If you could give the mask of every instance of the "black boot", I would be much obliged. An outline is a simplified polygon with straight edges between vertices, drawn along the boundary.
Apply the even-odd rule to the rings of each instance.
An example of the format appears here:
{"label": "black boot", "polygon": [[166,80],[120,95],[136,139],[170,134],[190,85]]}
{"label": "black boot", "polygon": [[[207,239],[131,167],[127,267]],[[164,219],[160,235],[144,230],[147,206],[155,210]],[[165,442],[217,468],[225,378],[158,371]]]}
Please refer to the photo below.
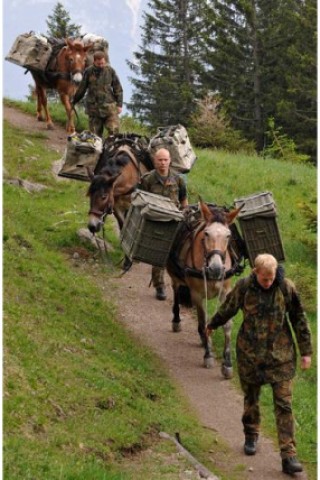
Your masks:
{"label": "black boot", "polygon": [[247,435],[246,434],[244,448],[244,453],[247,455],[255,455],[256,451],[257,442],[258,438],[257,436]]}
{"label": "black boot", "polygon": [[282,470],[284,473],[291,474],[292,474],[304,471],[303,470],[303,468],[301,464],[297,459],[296,457],[292,456],[293,457],[289,457],[282,460]]}
{"label": "black boot", "polygon": [[122,269],[124,272],[128,272],[132,266],[133,262],[126,256],[125,255],[124,260],[122,265]]}
{"label": "black boot", "polygon": [[159,300],[166,300],[166,295],[164,287],[157,287],[156,290],[156,298]]}

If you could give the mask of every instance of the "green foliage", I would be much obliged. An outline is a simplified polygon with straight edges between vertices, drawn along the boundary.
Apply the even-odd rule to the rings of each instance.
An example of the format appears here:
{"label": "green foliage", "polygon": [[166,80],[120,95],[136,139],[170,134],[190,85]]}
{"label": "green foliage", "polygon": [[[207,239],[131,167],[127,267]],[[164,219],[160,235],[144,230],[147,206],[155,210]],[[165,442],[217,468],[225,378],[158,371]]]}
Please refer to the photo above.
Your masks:
{"label": "green foliage", "polygon": [[282,127],[276,128],[274,118],[268,118],[268,126],[269,130],[266,132],[268,139],[269,137],[270,144],[264,149],[263,154],[264,157],[271,157],[295,163],[296,162],[306,162],[310,161],[310,156],[303,154],[297,152],[295,142],[285,134],[281,132],[283,131]]}
{"label": "green foliage", "polygon": [[[153,126],[181,123],[189,128],[190,116],[194,115],[199,100],[209,92],[217,92],[230,119],[232,129],[248,140],[253,141],[259,153],[264,148],[268,117],[274,117],[277,124],[282,126],[285,135],[292,139],[298,151],[316,161],[317,145],[317,6],[316,0],[280,2],[276,0],[248,2],[243,0],[209,1],[201,0],[195,1],[151,0],[143,17],[141,47],[134,54],[134,61],[127,61],[136,77],[130,79],[134,88],[128,107],[135,117]],[[236,134],[232,133],[227,142],[232,142]]]}
{"label": "green foliage", "polygon": [[195,107],[195,101],[201,89],[198,83],[194,81],[202,67],[199,62],[199,51],[201,44],[200,32],[202,20],[199,14],[203,0],[191,1],[183,0],[179,2],[172,0],[151,0],[148,5],[149,11],[143,14],[143,21],[141,45],[138,51],[134,52],[134,60],[127,62],[136,77],[129,78],[134,87],[130,101],[127,105],[133,116],[154,127],[180,123],[188,125],[189,117]]}
{"label": "green foliage", "polygon": [[213,148],[222,149],[233,152],[242,151],[249,153],[254,153],[254,144],[244,139],[239,131],[234,130],[230,125],[230,121],[227,116],[225,111],[221,107],[221,103],[219,97],[214,95],[207,95],[205,98],[199,101],[197,111],[191,117],[191,126],[188,130],[192,143],[196,146],[204,148]]}
{"label": "green foliage", "polygon": [[304,203],[303,203],[299,205],[299,207],[302,211],[305,217],[305,222],[307,227],[311,232],[316,233],[317,233],[317,212],[313,209],[311,205]]}
{"label": "green foliage", "polygon": [[122,115],[120,118],[120,129],[122,133],[130,132],[145,136],[149,138],[152,136],[152,132],[150,128],[144,125],[143,125],[138,121],[132,117],[128,115]]}
{"label": "green foliage", "polygon": [[64,39],[70,37],[77,37],[80,35],[81,27],[82,26],[71,23],[71,19],[69,13],[65,9],[62,3],[57,2],[53,9],[52,15],[48,15],[46,22],[48,28],[47,31],[47,36],[51,37]]}

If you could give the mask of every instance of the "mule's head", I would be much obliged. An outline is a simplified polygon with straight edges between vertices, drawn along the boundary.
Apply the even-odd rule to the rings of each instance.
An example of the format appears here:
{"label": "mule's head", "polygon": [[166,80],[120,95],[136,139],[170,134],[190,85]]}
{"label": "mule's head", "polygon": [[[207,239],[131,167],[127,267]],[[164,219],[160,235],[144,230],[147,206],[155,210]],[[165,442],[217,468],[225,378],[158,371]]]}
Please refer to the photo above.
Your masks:
{"label": "mule's head", "polygon": [[87,52],[92,48],[93,44],[89,44],[86,46],[84,46],[83,42],[79,40],[73,40],[68,38],[66,41],[66,46],[64,51],[65,59],[65,64],[73,82],[77,84],[81,82],[83,75],[84,70],[86,66]]}
{"label": "mule's head", "polygon": [[104,218],[109,214],[113,214],[114,202],[114,183],[119,174],[110,177],[104,174],[94,175],[89,169],[88,171],[91,181],[87,194],[90,199],[90,206],[88,224],[88,228],[93,235],[99,231],[104,223]]}
{"label": "mule's head", "polygon": [[218,281],[223,279],[226,268],[230,268],[228,254],[228,247],[231,236],[231,232],[229,226],[234,220],[241,209],[236,209],[229,212],[225,212],[218,208],[211,208],[206,204],[200,200],[200,206],[202,219],[205,223],[205,226],[203,230],[202,242],[204,259],[204,265],[209,279]]}

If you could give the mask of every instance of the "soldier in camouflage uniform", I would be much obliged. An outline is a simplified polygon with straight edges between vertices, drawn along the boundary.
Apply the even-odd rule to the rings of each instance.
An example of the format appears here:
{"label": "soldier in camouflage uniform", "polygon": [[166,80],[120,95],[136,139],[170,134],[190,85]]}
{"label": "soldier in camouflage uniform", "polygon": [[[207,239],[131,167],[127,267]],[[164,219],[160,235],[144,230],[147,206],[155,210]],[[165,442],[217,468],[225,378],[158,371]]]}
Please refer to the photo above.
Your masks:
{"label": "soldier in camouflage uniform", "polygon": [[87,91],[85,102],[85,110],[89,118],[89,130],[102,138],[104,127],[108,129],[110,135],[118,133],[120,126],[119,115],[122,111],[123,91],[120,81],[115,71],[107,62],[104,52],[98,51],[94,53],[94,63],[85,70],[83,78],[75,94],[72,104],[73,106],[80,101]]}
{"label": "soldier in camouflage uniform", "polygon": [[252,274],[248,277],[238,281],[207,327],[207,334],[218,327],[223,325],[241,309],[243,313],[243,322],[238,333],[236,350],[239,375],[244,396],[244,411],[242,419],[245,436],[244,452],[248,455],[255,455],[260,426],[259,396],[262,384],[270,384],[273,390],[274,406],[283,473],[292,474],[302,471],[302,466],[296,458],[296,445],[294,437],[294,421],[292,413],[292,383],[296,367],[296,351],[287,315],[296,337],[301,356],[301,369],[310,368],[312,350],[310,330],[295,285],[288,279],[284,278],[284,272],[272,255],[262,254],[257,256]]}
{"label": "soldier in camouflage uniform", "polygon": [[[142,190],[167,197],[168,197],[175,203],[178,208],[185,208],[188,204],[186,184],[182,176],[177,175],[170,172],[170,164],[171,160],[170,153],[167,149],[161,148],[154,153],[153,162],[155,169],[145,174],[142,178],[138,188]],[[156,298],[159,300],[165,300],[166,296],[164,282],[164,268],[152,266],[152,283],[156,290]]]}

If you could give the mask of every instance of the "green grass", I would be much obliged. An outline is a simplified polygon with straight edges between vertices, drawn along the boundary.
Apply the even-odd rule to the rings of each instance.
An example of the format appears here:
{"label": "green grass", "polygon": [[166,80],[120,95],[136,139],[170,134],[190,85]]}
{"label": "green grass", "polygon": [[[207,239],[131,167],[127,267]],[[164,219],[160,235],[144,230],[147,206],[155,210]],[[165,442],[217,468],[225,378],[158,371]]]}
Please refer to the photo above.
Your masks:
{"label": "green grass", "polygon": [[[149,137],[154,133],[147,126],[143,126],[128,115],[120,115],[120,129],[121,133],[135,133]],[[53,122],[65,127],[66,123],[66,115],[65,110],[60,101],[52,102],[48,103],[50,114],[53,120]],[[36,115],[36,101],[27,102],[9,99],[5,99],[4,104],[15,107],[26,113]],[[88,129],[88,118],[85,113],[83,105],[79,104],[76,107],[76,114],[74,119],[76,131],[79,132]]]}
{"label": "green grass", "polygon": [[[167,458],[175,449],[157,439],[155,432],[164,430],[172,434],[179,431],[187,448],[201,461],[224,479],[239,478],[239,471],[218,472],[209,461],[208,450],[217,455],[228,450],[214,436],[200,427],[187,404],[180,396],[150,352],[136,344],[117,323],[117,312],[113,304],[103,300],[101,292],[92,281],[92,275],[101,270],[105,275],[114,272],[122,254],[110,223],[106,234],[114,246],[114,252],[108,254],[108,263],[103,265],[97,252],[89,252],[86,268],[78,269],[72,258],[74,251],[86,257],[89,247],[82,245],[75,232],[86,225],[88,202],[86,195],[87,184],[75,181],[57,182],[51,172],[52,161],[58,160],[56,153],[48,151],[43,145],[44,136],[37,133],[28,136],[4,123],[4,164],[6,175],[44,184],[47,189],[31,194],[20,188],[5,184],[3,189],[4,337],[4,451],[4,474],[6,479],[101,479],[178,478],[177,467],[168,465]],[[309,317],[316,352],[316,235],[308,231],[300,204],[305,203],[316,207],[316,169],[307,165],[294,165],[253,156],[233,155],[221,151],[199,150],[197,162],[187,178],[191,202],[196,202],[199,193],[205,201],[231,205],[235,199],[255,192],[272,191],[277,205],[278,221],[286,255],[285,271],[298,286]],[[297,373],[294,392],[294,408],[299,458],[305,463],[310,480],[316,480],[316,437],[317,359],[314,355],[312,370]],[[276,438],[270,389],[265,388],[261,399],[264,431]],[[132,460],[126,461],[128,451],[147,452],[151,445],[153,454],[150,459],[147,453],[132,469]],[[213,335],[217,357],[221,356],[223,338],[220,329]],[[235,339],[241,320],[239,315],[235,320],[233,334],[233,353]],[[34,110],[32,105],[21,104],[21,108]],[[210,313],[216,309],[215,302],[210,303]]]}
{"label": "green grass", "polygon": [[[31,194],[21,188],[8,184],[3,187],[3,263],[4,267],[3,314],[4,365],[3,442],[3,477],[9,480],[54,479],[136,480],[146,478],[174,480],[178,477],[182,468],[189,468],[186,460],[170,463],[170,459],[177,452],[174,445],[159,439],[158,432],[163,430],[172,435],[179,431],[186,447],[209,468],[215,468],[208,456],[209,451],[226,452],[226,446],[215,435],[200,426],[188,404],[168,379],[162,366],[144,346],[137,345],[117,321],[118,313],[111,301],[107,303],[92,278],[98,271],[102,275],[113,273],[116,264],[122,256],[117,239],[110,225],[106,233],[116,250],[109,254],[107,266],[102,263],[99,254],[90,251],[77,239],[76,230],[85,226],[88,206],[85,194],[88,185],[74,181],[56,181],[51,173],[51,166],[57,154],[46,149],[41,138],[37,134],[29,136],[27,144],[25,134],[4,123],[4,165],[8,175],[43,183],[47,189]],[[73,258],[74,251],[88,259],[84,268],[79,268]],[[227,473],[221,471],[221,478],[236,479],[238,473],[226,468]],[[37,153],[37,160],[30,162],[25,158]]]}

